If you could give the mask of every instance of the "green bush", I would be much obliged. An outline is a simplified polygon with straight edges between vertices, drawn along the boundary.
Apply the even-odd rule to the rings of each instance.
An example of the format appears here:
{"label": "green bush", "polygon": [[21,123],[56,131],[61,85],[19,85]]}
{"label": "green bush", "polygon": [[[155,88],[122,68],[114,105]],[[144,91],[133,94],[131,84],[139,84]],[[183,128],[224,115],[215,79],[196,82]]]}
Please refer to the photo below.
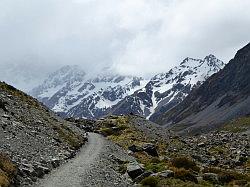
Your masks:
{"label": "green bush", "polygon": [[245,175],[241,173],[234,171],[230,170],[226,170],[216,167],[208,167],[203,170],[203,173],[214,173],[218,174],[219,182],[222,184],[227,184],[235,180],[245,180],[250,181],[250,177],[247,175]]}
{"label": "green bush", "polygon": [[127,165],[125,164],[121,164],[118,169],[118,172],[122,174],[125,174],[127,170]]}
{"label": "green bush", "polygon": [[155,172],[160,172],[164,170],[165,170],[165,166],[164,165],[160,163],[160,164],[151,163],[149,164],[145,167],[147,171],[148,170],[151,171],[157,173]]}
{"label": "green bush", "polygon": [[151,159],[151,163],[159,163],[162,162],[158,159],[160,158],[154,157]]}
{"label": "green bush", "polygon": [[159,178],[158,177],[150,176],[148,177],[147,177],[141,181],[142,186],[153,187],[157,187],[159,182]]}
{"label": "green bush", "polygon": [[191,170],[195,171],[199,171],[200,170],[199,168],[194,161],[186,157],[177,157],[171,160],[171,165],[174,167],[179,168],[183,168],[187,170],[191,169]]}
{"label": "green bush", "polygon": [[189,181],[185,181],[178,179],[172,178],[169,178],[161,180],[160,181],[159,183],[158,186],[165,187],[214,187],[214,185],[209,183],[205,181],[200,181],[200,183],[196,184],[196,183]]}
{"label": "green bush", "polygon": [[232,181],[237,180],[250,180],[250,178],[247,176],[243,174],[233,171],[221,171],[219,174],[219,182],[222,184],[227,184]]}
{"label": "green bush", "polygon": [[121,130],[122,131],[127,129],[129,127],[123,124],[118,126],[119,130]]}
{"label": "green bush", "polygon": [[180,179],[184,181],[191,181],[196,183],[198,182],[197,179],[190,171],[183,168],[175,168],[174,171],[174,176],[175,178]]}
{"label": "green bush", "polygon": [[111,128],[109,128],[104,127],[100,129],[100,133],[104,135],[105,136],[109,136],[115,133],[113,131]]}
{"label": "green bush", "polygon": [[9,158],[10,157],[8,157],[4,154],[0,153],[0,186],[3,187],[8,187],[10,184],[14,176],[16,175],[17,169],[16,167]]}
{"label": "green bush", "polygon": [[78,135],[76,134],[70,129],[65,125],[54,125],[53,128],[58,134],[59,136],[59,141],[67,143],[71,148],[76,149],[80,148],[83,143],[84,143],[84,139]]}

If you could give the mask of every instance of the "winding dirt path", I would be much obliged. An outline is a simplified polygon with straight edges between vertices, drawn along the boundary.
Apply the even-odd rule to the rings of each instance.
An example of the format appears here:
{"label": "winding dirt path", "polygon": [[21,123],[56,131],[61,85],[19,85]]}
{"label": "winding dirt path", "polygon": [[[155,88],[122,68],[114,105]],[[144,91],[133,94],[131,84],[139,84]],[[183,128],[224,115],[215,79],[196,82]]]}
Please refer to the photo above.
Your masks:
{"label": "winding dirt path", "polygon": [[89,133],[88,142],[81,150],[79,154],[73,159],[52,172],[39,182],[38,187],[69,187],[71,186],[76,187],[80,187],[84,186],[83,176],[87,174],[90,164],[94,162],[95,159],[99,154],[102,148],[104,142],[103,140],[104,138],[97,134],[91,133]]}
{"label": "winding dirt path", "polygon": [[68,162],[53,171],[35,184],[34,187],[128,187],[133,186],[130,180],[126,176],[122,175],[116,170],[119,165],[116,162],[112,157],[118,158],[124,160],[131,160],[131,159],[124,150],[115,144],[109,141],[102,136],[94,133],[89,133],[88,137],[88,141],[81,149],[77,156]]}

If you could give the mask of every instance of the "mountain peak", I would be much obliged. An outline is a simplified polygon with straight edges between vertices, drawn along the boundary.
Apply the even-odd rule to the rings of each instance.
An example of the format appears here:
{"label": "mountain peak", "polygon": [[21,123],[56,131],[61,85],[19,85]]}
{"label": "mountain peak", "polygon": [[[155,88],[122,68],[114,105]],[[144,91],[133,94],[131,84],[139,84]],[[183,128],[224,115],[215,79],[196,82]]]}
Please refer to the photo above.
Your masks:
{"label": "mountain peak", "polygon": [[195,59],[190,57],[186,57],[180,64],[181,65],[190,65],[190,62],[197,61],[197,62],[201,60],[199,59]]}
{"label": "mountain peak", "polygon": [[207,59],[217,59],[215,55],[211,54],[207,55],[204,59],[204,60]]}
{"label": "mountain peak", "polygon": [[216,57],[215,55],[211,54],[207,56],[206,56],[203,61],[207,63],[208,66],[217,68],[222,69],[224,66],[225,65],[223,61],[222,61],[217,58]]}
{"label": "mountain peak", "polygon": [[68,65],[61,67],[61,68],[53,73],[50,74],[48,78],[44,83],[49,84],[53,84],[60,85],[68,82],[77,81],[82,81],[86,74],[79,66],[75,65]]}

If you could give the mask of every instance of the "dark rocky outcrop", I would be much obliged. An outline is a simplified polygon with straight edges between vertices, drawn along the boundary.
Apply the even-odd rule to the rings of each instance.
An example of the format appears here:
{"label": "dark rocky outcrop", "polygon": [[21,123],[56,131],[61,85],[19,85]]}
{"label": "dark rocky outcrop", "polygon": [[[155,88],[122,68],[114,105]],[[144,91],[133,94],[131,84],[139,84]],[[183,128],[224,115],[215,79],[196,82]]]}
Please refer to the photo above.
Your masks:
{"label": "dark rocky outcrop", "polygon": [[133,179],[134,179],[142,174],[143,174],[144,170],[139,164],[135,162],[132,162],[128,164],[127,167],[127,172],[129,176]]}
{"label": "dark rocky outcrop", "polygon": [[148,144],[143,145],[143,150],[148,154],[154,157],[158,157],[158,153],[155,145],[150,143],[146,143]]}

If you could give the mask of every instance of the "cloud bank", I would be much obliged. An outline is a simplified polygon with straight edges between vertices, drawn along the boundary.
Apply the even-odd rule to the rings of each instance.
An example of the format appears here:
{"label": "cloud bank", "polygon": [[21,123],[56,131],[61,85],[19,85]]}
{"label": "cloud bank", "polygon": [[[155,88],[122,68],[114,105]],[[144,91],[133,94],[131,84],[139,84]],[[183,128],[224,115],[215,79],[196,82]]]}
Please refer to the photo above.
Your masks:
{"label": "cloud bank", "polygon": [[[195,0],[100,0],[40,0],[35,1],[19,0],[0,0],[0,7],[0,79],[15,83],[15,79],[23,82],[33,79],[36,83],[43,79],[45,75],[63,65],[70,64],[78,64],[86,71],[94,74],[105,67],[110,67],[119,73],[143,76],[150,76],[156,73],[166,71],[186,57],[202,58],[211,53],[226,62],[233,57],[237,49],[248,43],[250,38],[249,32],[250,28],[250,1],[246,0],[239,1],[235,0],[211,0],[207,1]],[[25,75],[25,79],[20,79],[18,75]]]}

